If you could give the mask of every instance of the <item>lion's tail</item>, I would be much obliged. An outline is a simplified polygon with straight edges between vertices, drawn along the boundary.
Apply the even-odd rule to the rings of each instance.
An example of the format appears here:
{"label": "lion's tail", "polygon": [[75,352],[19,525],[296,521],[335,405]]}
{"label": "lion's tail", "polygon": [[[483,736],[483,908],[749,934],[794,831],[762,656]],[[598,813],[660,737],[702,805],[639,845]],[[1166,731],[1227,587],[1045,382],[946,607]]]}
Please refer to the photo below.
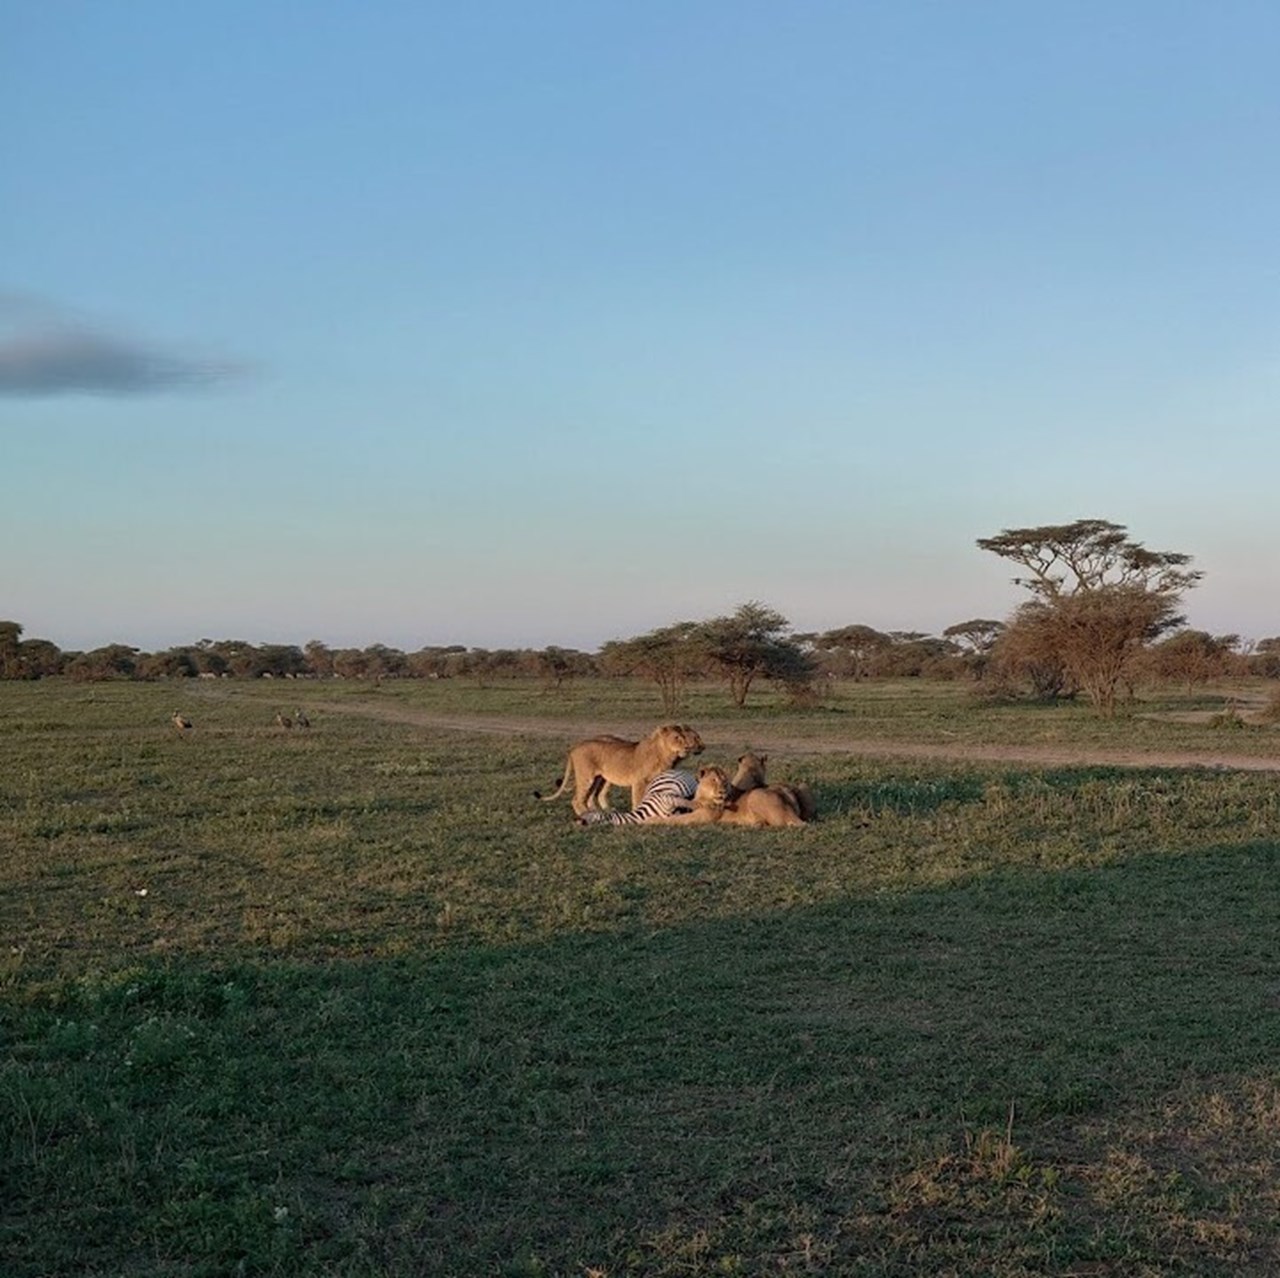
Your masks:
{"label": "lion's tail", "polygon": [[555,784],[556,788],[553,793],[545,794],[537,790],[533,790],[533,797],[545,801],[551,801],[558,798],[570,789],[573,770],[571,758],[566,763],[562,776]]}

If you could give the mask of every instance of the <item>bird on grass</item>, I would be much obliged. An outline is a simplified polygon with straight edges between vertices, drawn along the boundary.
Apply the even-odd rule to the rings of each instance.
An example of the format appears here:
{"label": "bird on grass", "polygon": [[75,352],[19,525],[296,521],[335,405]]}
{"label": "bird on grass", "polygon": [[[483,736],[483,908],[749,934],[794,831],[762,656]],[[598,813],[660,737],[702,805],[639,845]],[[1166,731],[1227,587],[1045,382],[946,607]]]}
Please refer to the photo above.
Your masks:
{"label": "bird on grass", "polygon": [[310,720],[302,709],[296,709],[294,716],[294,724],[299,728],[305,729],[310,727]]}
{"label": "bird on grass", "polygon": [[275,718],[275,722],[280,728],[288,730],[292,728],[293,724],[292,720],[281,712],[277,712]]}
{"label": "bird on grass", "polygon": [[180,734],[184,734],[192,729],[194,725],[191,719],[187,717],[180,712],[175,710],[172,716],[171,721]]}

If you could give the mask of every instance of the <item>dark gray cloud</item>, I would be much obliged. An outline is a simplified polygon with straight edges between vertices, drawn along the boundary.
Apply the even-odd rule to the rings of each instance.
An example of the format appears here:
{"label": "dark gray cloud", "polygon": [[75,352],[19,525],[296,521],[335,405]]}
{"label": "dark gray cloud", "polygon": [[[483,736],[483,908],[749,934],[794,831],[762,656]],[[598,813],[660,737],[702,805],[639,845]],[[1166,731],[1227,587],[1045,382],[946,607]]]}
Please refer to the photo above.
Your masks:
{"label": "dark gray cloud", "polygon": [[246,372],[242,365],[181,354],[66,317],[45,304],[18,295],[0,294],[0,396],[45,396],[65,394],[135,395],[209,388],[240,377]]}

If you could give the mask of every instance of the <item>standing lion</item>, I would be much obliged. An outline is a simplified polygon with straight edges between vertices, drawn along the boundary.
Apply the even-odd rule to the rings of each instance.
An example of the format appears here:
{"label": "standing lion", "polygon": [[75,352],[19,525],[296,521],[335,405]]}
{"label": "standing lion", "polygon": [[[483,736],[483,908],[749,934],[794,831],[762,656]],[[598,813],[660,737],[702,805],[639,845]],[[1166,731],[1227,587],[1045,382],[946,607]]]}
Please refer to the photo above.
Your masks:
{"label": "standing lion", "polygon": [[703,743],[697,732],[687,725],[664,724],[638,742],[611,735],[596,736],[579,742],[570,748],[563,775],[553,793],[534,792],[534,797],[547,801],[555,800],[568,791],[572,777],[574,813],[579,816],[590,809],[603,810],[607,808],[608,787],[612,785],[628,787],[631,792],[633,809],[641,803],[648,782],[659,773],[670,769],[690,755],[703,752]]}

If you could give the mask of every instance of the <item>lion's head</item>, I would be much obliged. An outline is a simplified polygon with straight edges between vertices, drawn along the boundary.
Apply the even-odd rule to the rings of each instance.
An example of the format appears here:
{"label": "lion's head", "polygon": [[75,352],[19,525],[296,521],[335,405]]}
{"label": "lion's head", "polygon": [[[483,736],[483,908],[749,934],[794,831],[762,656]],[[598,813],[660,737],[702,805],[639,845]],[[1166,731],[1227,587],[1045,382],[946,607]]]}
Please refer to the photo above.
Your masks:
{"label": "lion's head", "polygon": [[691,726],[672,723],[663,725],[656,732],[665,752],[670,755],[673,763],[703,751],[704,745],[698,733]]}
{"label": "lion's head", "polygon": [[713,765],[699,769],[695,800],[698,805],[715,808],[723,808],[729,800],[730,786],[727,774],[723,768]]}
{"label": "lion's head", "polygon": [[769,757],[764,754],[756,754],[748,752],[740,756],[735,774],[732,779],[733,786],[741,792],[764,786],[766,782],[765,766]]}

